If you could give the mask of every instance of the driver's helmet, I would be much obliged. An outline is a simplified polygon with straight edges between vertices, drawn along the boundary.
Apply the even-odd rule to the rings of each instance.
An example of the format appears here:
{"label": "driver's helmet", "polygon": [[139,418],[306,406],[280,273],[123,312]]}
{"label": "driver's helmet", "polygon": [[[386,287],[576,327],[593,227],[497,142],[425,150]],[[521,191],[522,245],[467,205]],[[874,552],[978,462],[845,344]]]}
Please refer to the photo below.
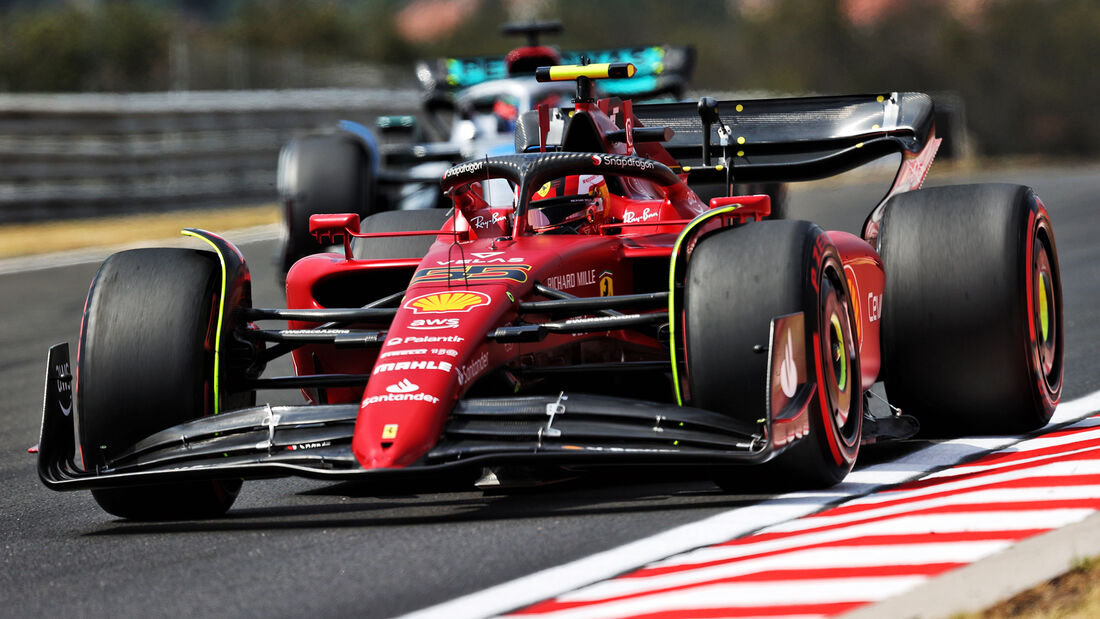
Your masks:
{"label": "driver's helmet", "polygon": [[[602,175],[583,174],[566,176],[548,182],[536,191],[531,197],[531,207],[528,211],[528,223],[535,229],[563,223],[587,216],[590,207],[602,212],[608,196],[607,182]],[[538,208],[539,201],[555,198],[564,198],[570,196],[588,199],[576,201],[577,208],[554,213]]]}

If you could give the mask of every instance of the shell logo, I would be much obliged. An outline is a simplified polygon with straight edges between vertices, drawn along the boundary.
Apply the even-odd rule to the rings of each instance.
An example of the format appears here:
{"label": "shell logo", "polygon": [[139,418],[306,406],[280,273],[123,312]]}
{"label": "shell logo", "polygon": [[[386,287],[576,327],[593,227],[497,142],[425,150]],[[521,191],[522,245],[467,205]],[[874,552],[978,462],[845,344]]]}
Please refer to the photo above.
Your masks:
{"label": "shell logo", "polygon": [[405,303],[404,308],[413,310],[415,314],[426,313],[440,313],[467,312],[476,307],[488,305],[491,299],[488,295],[479,292],[465,291],[434,293],[419,296]]}

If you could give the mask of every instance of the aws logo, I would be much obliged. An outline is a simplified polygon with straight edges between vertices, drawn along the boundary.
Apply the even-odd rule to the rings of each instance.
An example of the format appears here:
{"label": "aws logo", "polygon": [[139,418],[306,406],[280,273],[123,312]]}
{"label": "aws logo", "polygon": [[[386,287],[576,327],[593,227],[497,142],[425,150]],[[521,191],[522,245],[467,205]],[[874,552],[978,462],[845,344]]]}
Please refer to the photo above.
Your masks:
{"label": "aws logo", "polygon": [[413,310],[415,314],[426,313],[436,313],[467,312],[476,307],[488,305],[491,300],[488,294],[471,291],[458,291],[456,292],[444,292],[422,295],[406,302],[404,308]]}

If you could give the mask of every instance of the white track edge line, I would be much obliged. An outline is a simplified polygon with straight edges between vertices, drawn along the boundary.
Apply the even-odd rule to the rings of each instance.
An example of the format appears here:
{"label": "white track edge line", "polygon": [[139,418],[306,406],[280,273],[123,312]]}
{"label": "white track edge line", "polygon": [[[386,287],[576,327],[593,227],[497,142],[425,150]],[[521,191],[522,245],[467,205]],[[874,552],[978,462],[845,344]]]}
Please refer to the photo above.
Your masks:
{"label": "white track edge line", "polygon": [[[723,542],[763,527],[805,516],[829,505],[874,492],[878,484],[846,484],[847,492],[825,492],[817,502],[801,494],[797,505],[782,501],[790,495],[781,495],[754,505],[727,511],[697,522],[690,523],[567,563],[552,567],[404,615],[404,619],[444,618],[449,619],[477,619],[501,614],[610,578],[655,561],[695,549]],[[1100,390],[1060,405],[1049,424],[1054,426],[1078,420],[1100,410]],[[908,478],[912,479],[938,468],[955,464],[974,455],[946,449],[942,459],[930,459],[921,463],[924,467]],[[956,441],[949,441],[927,447],[901,459],[921,460],[915,454],[937,451],[936,447]],[[1006,445],[1018,442],[1027,437],[1006,437]],[[883,465],[897,464],[894,460]]]}

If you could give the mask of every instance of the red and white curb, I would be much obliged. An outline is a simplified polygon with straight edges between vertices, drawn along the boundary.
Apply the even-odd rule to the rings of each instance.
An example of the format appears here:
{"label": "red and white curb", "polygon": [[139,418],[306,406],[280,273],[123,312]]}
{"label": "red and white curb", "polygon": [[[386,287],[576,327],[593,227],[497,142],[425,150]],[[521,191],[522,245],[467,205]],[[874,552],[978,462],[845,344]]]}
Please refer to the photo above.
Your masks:
{"label": "red and white curb", "polygon": [[1051,426],[1077,420],[1074,424],[1028,440],[1012,437],[955,440],[936,444],[904,457],[853,472],[843,484],[827,492],[787,494],[697,522],[420,611],[408,617],[482,617],[509,613],[513,616],[564,619],[638,617],[830,617],[905,592],[935,576],[1005,550],[1021,540],[1077,522],[1100,510],[1100,415],[1081,419],[1100,410],[1100,393],[1060,405]]}

